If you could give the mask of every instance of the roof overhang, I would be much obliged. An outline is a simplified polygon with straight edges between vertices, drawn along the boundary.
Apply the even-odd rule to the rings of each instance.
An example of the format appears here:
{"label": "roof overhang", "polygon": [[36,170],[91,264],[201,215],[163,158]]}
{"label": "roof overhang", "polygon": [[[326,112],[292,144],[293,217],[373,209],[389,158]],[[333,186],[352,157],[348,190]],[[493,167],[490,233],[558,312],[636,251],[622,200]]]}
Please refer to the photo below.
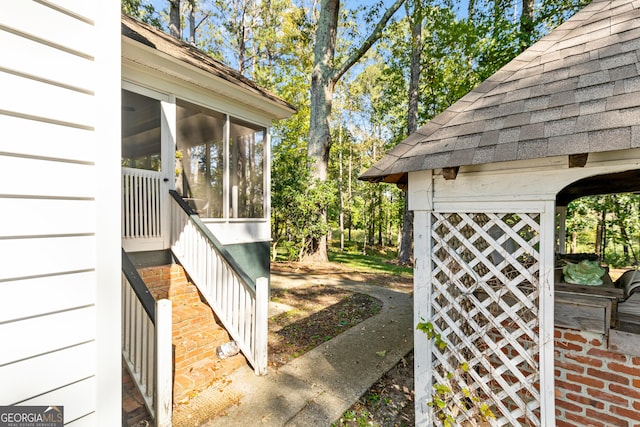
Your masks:
{"label": "roof overhang", "polygon": [[632,0],[594,0],[570,19],[529,48],[450,107],[410,135],[358,178],[365,181],[398,183],[406,179],[407,173],[423,170],[442,170],[445,178],[454,179],[459,168],[518,161],[532,161],[567,155],[569,167],[583,167],[589,154],[640,148],[640,72],[638,67],[637,44],[640,40],[640,6]]}
{"label": "roof overhang", "polygon": [[224,97],[231,99],[252,109],[258,110],[271,119],[278,120],[287,118],[296,112],[295,107],[273,94],[262,88],[236,71],[209,57],[191,46],[186,44],[129,17],[123,15],[122,20],[123,29],[122,40],[122,61],[137,65],[153,71],[172,79],[176,79],[216,93]]}

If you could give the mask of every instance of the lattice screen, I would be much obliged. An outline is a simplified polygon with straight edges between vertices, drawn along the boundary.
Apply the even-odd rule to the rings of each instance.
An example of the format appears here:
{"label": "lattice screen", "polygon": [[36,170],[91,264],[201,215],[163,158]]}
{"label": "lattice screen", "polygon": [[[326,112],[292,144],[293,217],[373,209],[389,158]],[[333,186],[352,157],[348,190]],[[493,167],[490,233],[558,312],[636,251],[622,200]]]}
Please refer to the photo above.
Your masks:
{"label": "lattice screen", "polygon": [[432,224],[432,325],[443,346],[433,345],[432,381],[435,395],[441,402],[432,402],[434,414],[442,420],[446,415],[457,426],[491,425],[540,426],[539,361],[539,259],[540,214],[434,213]]}

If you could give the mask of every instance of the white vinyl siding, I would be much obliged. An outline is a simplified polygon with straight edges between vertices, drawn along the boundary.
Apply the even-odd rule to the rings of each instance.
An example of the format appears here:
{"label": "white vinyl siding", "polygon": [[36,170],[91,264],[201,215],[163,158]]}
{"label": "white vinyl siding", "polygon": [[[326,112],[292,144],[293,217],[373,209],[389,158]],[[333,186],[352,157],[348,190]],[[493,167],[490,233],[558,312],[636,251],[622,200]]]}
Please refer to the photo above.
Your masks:
{"label": "white vinyl siding", "polygon": [[[94,234],[96,229],[95,218],[95,203],[90,199],[80,200],[38,199],[18,198],[8,196],[0,198],[0,212],[2,212],[2,221],[0,221],[0,236],[29,236],[83,234]],[[54,221],[43,221],[44,216],[57,219]]]}
{"label": "white vinyl siding", "polygon": [[96,404],[96,397],[95,392],[96,384],[94,376],[71,384],[67,387],[50,392],[33,398],[23,402],[24,405],[44,406],[48,406],[50,402],[56,402],[69,401],[73,400],[74,404],[71,406],[65,406],[64,411],[67,425],[95,425],[94,413],[92,411]]}
{"label": "white vinyl siding", "polygon": [[0,140],[0,152],[18,152],[23,155],[30,156],[38,156],[53,159],[63,159],[81,162],[93,162],[95,154],[95,145],[91,142],[94,134],[91,130],[81,129],[65,126],[54,126],[49,123],[37,121],[16,117],[0,115],[0,127],[4,135]]}
{"label": "white vinyl siding", "polygon": [[[0,60],[0,178],[0,258],[3,264],[0,273],[0,405],[63,405],[66,425],[118,425],[120,421],[120,360],[118,348],[119,334],[119,282],[114,279],[112,289],[104,282],[119,277],[119,247],[111,243],[109,232],[119,236],[118,221],[112,231],[100,227],[119,214],[118,197],[112,197],[119,189],[119,176],[112,181],[103,179],[119,169],[119,140],[111,135],[119,133],[119,98],[120,64],[119,3],[94,0],[22,0],[5,7],[0,15],[0,44],[4,47]],[[114,318],[112,327],[104,321],[108,310]]]}
{"label": "white vinyl siding", "polygon": [[[90,18],[84,18],[80,14],[73,16],[73,11],[66,13],[47,6],[45,2],[29,1],[22,1],[11,2],[11,7],[3,8],[3,12],[0,18],[0,25],[19,33],[26,38],[39,39],[44,44],[56,46],[61,50],[66,50],[79,56],[94,58],[97,45],[95,31]],[[86,8],[84,12],[89,12],[95,8],[97,1],[88,1],[93,7]]]}
{"label": "white vinyl siding", "polygon": [[[0,299],[0,325],[19,319],[34,317],[46,313],[52,313],[75,309],[92,305],[95,301],[95,288],[86,284],[95,282],[95,273],[91,271],[71,273],[45,276],[7,282],[2,283],[1,287],[4,298]],[[19,295],[29,295],[28,304],[18,304]],[[59,295],[65,295],[65,298],[59,298]]]}
{"label": "white vinyl siding", "polygon": [[[3,387],[3,392],[10,396],[11,400],[7,400],[5,404],[22,403],[34,397],[57,389],[94,376],[95,372],[94,362],[96,357],[95,350],[95,343],[91,342],[73,346],[66,349],[43,354],[11,364],[0,367],[0,377],[4,383],[12,386]],[[72,398],[65,402],[59,402],[62,406],[69,407],[75,406],[75,402]],[[36,335],[31,337],[36,339]]]}

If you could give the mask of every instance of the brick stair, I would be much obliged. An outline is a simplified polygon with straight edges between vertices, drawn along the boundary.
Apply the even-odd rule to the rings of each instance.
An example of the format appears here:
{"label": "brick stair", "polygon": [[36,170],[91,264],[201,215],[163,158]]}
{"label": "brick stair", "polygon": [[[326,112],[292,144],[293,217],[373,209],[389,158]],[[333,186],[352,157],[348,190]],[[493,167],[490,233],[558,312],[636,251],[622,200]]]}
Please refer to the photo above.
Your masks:
{"label": "brick stair", "polygon": [[180,265],[173,264],[163,266],[142,268],[137,270],[155,299],[169,298],[172,302],[173,318],[174,376],[174,384],[173,397],[174,403],[184,403],[247,362],[241,354],[221,361],[215,353],[216,347],[231,340],[229,334],[218,322],[212,310],[204,301],[195,285],[191,283],[184,270]]}

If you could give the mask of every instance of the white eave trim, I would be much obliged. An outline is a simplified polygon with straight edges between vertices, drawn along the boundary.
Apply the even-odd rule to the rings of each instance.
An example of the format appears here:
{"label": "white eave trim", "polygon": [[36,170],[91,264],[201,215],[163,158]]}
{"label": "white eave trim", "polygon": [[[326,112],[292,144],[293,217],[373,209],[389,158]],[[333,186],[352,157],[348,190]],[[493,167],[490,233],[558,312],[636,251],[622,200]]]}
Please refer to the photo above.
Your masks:
{"label": "white eave trim", "polygon": [[122,35],[122,58],[127,61],[147,67],[165,75],[178,79],[235,100],[253,109],[257,109],[263,112],[273,120],[285,119],[291,116],[295,110],[268,98],[252,90],[221,78],[191,64],[182,61],[162,52]]}

